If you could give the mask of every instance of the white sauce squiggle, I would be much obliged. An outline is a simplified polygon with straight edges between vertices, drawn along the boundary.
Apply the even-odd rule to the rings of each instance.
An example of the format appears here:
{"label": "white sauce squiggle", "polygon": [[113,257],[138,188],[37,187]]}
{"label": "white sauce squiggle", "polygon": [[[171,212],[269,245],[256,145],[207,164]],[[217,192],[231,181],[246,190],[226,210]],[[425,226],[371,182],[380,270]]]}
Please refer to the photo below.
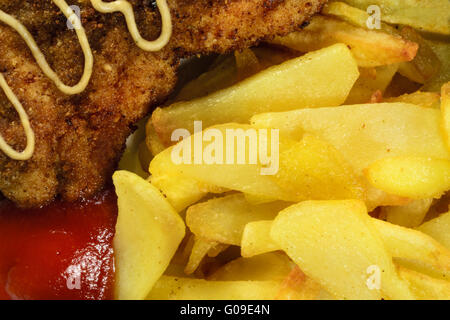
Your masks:
{"label": "white sauce squiggle", "polygon": [[[47,77],[52,80],[58,89],[62,92],[68,95],[78,94],[84,91],[89,83],[92,75],[94,59],[90,45],[84,29],[79,18],[64,0],[52,0],[55,4],[71,22],[72,24],[76,26],[75,30],[85,58],[83,75],[77,84],[73,86],[68,86],[63,83],[55,72],[51,68],[45,58],[32,36],[25,26],[14,17],[0,10],[0,21],[10,26],[19,33],[30,49],[39,66]],[[137,27],[132,5],[128,1],[122,0],[118,0],[111,2],[104,2],[100,0],[91,0],[91,3],[96,10],[102,13],[106,13],[121,12],[125,17],[129,32],[136,43],[140,48],[146,51],[157,51],[162,49],[169,41],[172,34],[172,22],[169,8],[166,0],[156,0],[162,19],[162,31],[160,37],[153,41],[148,41],[142,38]],[[22,105],[6,82],[4,76],[0,73],[0,86],[18,113],[27,138],[27,147],[21,152],[17,152],[9,146],[0,134],[0,148],[6,155],[15,160],[27,160],[31,158],[34,152],[35,146],[35,136],[30,124],[29,119]]]}

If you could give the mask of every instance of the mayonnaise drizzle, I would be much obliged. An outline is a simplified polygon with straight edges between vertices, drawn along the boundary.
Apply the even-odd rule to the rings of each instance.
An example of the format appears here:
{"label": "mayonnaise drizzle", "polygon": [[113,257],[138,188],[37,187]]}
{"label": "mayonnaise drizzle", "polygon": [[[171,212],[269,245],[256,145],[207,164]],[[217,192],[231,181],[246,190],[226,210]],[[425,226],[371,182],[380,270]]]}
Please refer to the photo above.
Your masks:
{"label": "mayonnaise drizzle", "polygon": [[28,116],[22,105],[10,88],[7,83],[2,73],[0,73],[0,86],[4,91],[7,97],[11,102],[18,113],[27,138],[27,145],[25,149],[21,152],[16,151],[8,145],[2,136],[0,134],[0,149],[8,156],[13,159],[18,160],[27,160],[31,158],[34,152],[35,146],[35,136],[30,124]]}
{"label": "mayonnaise drizzle", "polygon": [[169,8],[166,0],[155,0],[159,9],[162,20],[162,31],[158,39],[152,41],[148,41],[141,37],[136,24],[133,8],[129,2],[124,0],[118,0],[111,2],[105,2],[101,0],[91,0],[91,3],[96,10],[102,13],[106,13],[121,12],[124,16],[130,33],[137,46],[146,51],[159,51],[169,42],[172,32],[172,22]]}
{"label": "mayonnaise drizzle", "polygon": [[[85,58],[83,75],[77,84],[73,86],[68,86],[64,84],[50,66],[30,33],[24,25],[12,16],[0,10],[0,21],[10,26],[19,33],[30,49],[32,54],[45,75],[52,81],[60,91],[68,95],[79,94],[85,90],[89,82],[92,75],[94,59],[90,45],[84,29],[79,18],[64,0],[52,0],[55,4],[63,13],[69,21],[73,24]],[[91,0],[91,3],[96,10],[102,13],[106,13],[121,12],[124,16],[130,33],[137,46],[146,51],[157,51],[162,49],[169,41],[172,34],[172,22],[169,8],[166,0],[156,0],[162,19],[162,31],[158,39],[151,41],[144,40],[138,30],[132,5],[128,1],[122,0],[118,0],[111,2],[104,2],[100,0]],[[21,152],[17,152],[9,146],[0,134],[0,148],[6,155],[15,160],[27,160],[31,158],[34,152],[35,146],[35,136],[30,124],[28,116],[22,105],[8,85],[3,75],[0,72],[0,85],[8,98],[18,113],[27,138],[27,147]]]}

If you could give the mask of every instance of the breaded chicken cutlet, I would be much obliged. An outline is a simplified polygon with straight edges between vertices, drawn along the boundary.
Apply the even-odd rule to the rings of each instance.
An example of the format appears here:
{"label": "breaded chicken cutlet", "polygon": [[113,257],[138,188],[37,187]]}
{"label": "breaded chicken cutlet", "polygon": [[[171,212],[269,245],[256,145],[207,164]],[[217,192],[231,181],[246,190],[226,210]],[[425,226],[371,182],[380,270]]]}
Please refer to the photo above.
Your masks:
{"label": "breaded chicken cutlet", "polygon": [[[251,46],[261,40],[298,30],[327,0],[168,0],[173,22],[173,35],[168,45],[158,52],[147,52],[142,50],[133,42],[121,13],[103,14],[95,11],[88,0],[74,0],[67,3],[81,7],[81,19],[94,54],[94,64],[92,77],[86,90],[80,94],[69,96],[59,91],[51,80],[45,76],[33,57],[28,47],[17,32],[4,24],[0,23],[0,71],[28,113],[36,138],[36,149],[31,159],[26,161],[12,160],[0,151],[0,192],[23,208],[46,205],[58,196],[69,201],[92,196],[109,181],[135,123],[149,113],[152,107],[163,102],[173,89],[177,79],[176,74],[180,59],[197,54],[222,53]],[[75,32],[68,30],[66,18],[51,0],[0,0],[0,9],[14,16],[28,28],[51,66],[65,84],[75,85],[82,75],[84,57]],[[18,151],[26,146],[26,138],[17,114],[4,93],[0,90],[0,132],[7,142]],[[161,30],[161,19],[154,1],[144,0],[132,0],[132,4],[136,15],[136,20],[143,37],[150,40],[157,38]]]}

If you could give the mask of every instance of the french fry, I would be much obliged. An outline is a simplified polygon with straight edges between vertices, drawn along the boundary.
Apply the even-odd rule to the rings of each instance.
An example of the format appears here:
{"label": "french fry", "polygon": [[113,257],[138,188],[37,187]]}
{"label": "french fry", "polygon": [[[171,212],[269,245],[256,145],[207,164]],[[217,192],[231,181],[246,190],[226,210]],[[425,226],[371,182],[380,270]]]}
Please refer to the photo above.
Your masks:
{"label": "french fry", "polygon": [[309,278],[296,266],[282,283],[280,290],[277,295],[275,299],[278,300],[313,300],[317,299],[321,291],[320,285],[315,281]]}
{"label": "french fry", "polygon": [[119,213],[116,228],[116,234],[114,240],[116,275],[115,294],[118,299],[144,299],[155,283],[165,270],[175,253],[185,234],[185,225],[181,218],[158,190],[145,180],[132,173],[124,171],[117,171],[113,178],[118,198],[118,205]]}
{"label": "french fry", "polygon": [[259,255],[249,258],[241,257],[231,261],[217,270],[207,278],[208,280],[215,281],[243,281],[247,280],[254,281],[265,281],[269,280],[282,281],[287,277],[295,265],[284,253],[274,252]]}
{"label": "french fry", "polygon": [[365,11],[368,7],[375,5],[380,9],[380,17],[382,21],[393,24],[407,25],[415,28],[419,30],[446,35],[450,35],[450,26],[448,22],[450,19],[450,3],[446,0],[432,0],[428,1],[416,0],[405,1],[389,0],[344,0],[345,3]]}
{"label": "french fry", "polygon": [[450,212],[447,212],[433,219],[426,222],[417,228],[420,231],[430,236],[443,245],[450,251],[450,233],[448,232],[450,229]]}
{"label": "french fry", "polygon": [[[235,138],[240,131],[245,136],[247,132],[251,137],[255,129],[248,125],[226,124],[207,129],[218,134],[225,139],[233,139],[234,149],[225,142],[221,145],[223,149],[222,156],[227,154],[226,148],[234,151],[234,164],[226,164],[225,160],[220,164],[214,163],[206,165],[196,164],[190,156],[185,163],[174,164],[172,160],[172,154],[180,155],[185,147],[189,150],[202,136],[204,132],[198,132],[187,139],[157,155],[150,165],[150,171],[152,175],[152,182],[163,191],[169,200],[176,199],[179,205],[172,204],[177,208],[185,207],[198,201],[208,192],[213,192],[215,188],[218,194],[221,190],[234,190],[275,199],[290,201],[289,195],[282,191],[278,185],[267,175],[262,175],[263,166],[259,158],[253,163],[248,163],[237,164],[237,145],[243,141]],[[267,141],[271,145],[273,131],[268,130],[266,139],[256,134],[255,141],[251,142],[247,139],[243,140],[246,160],[249,156],[250,147],[258,149],[261,143]],[[285,145],[291,145],[280,140],[280,145],[274,142],[274,149],[279,146],[282,150]],[[202,143],[203,151],[212,146],[214,142]],[[269,146],[268,151],[276,156],[276,150],[271,151]],[[182,188],[178,185],[181,181],[183,184]],[[190,155],[194,158],[194,151]]]}
{"label": "french fry", "polygon": [[186,101],[205,96],[214,92],[225,88],[235,84],[238,80],[238,74],[235,57],[232,55],[223,57],[219,57],[211,67],[212,68],[195,79],[190,81],[184,86],[173,100],[174,101]]}
{"label": "french fry", "polygon": [[336,19],[332,17],[316,15],[311,20],[310,24],[300,32],[291,33],[283,37],[279,37],[272,41],[272,43],[288,47],[301,52],[308,52],[316,50],[338,43],[343,43],[348,46],[360,67],[375,67],[388,65],[413,60],[416,55],[418,49],[418,45],[411,41],[406,40],[397,35],[389,34],[375,30],[369,30],[358,27],[341,20]]}
{"label": "french fry", "polygon": [[370,222],[370,218],[363,202],[354,200],[344,201],[308,201],[289,207],[281,212],[274,221],[271,231],[271,238],[281,246],[306,275],[316,281],[325,289],[339,298],[352,299],[379,299],[383,298],[398,299],[409,299],[414,298],[405,282],[398,277],[392,260],[377,232],[373,228]]}
{"label": "french fry", "polygon": [[416,265],[423,271],[429,270],[431,274],[438,276],[447,280],[450,276],[450,251],[429,236],[425,234],[415,230],[399,226],[376,219],[371,218],[371,222],[382,238],[386,248],[393,257],[398,258],[402,260],[406,260],[411,266]]}
{"label": "french fry", "polygon": [[423,300],[450,300],[450,282],[445,280],[437,279],[412,270],[399,266],[398,267],[398,271],[400,278],[408,282],[410,288],[413,293],[418,299]]}
{"label": "french fry", "polygon": [[[333,1],[327,3],[324,7],[321,13],[327,15],[338,18],[361,28],[368,29],[368,22],[370,17],[365,8],[362,10],[353,6],[346,4],[348,3],[337,1]],[[398,34],[395,28],[381,21],[380,23],[381,30],[387,33],[392,34]]]}
{"label": "french fry", "polygon": [[279,289],[280,285],[280,281],[210,281],[199,279],[182,278],[166,276],[162,276],[156,283],[153,289],[147,297],[148,300],[270,300],[274,299]]}
{"label": "french fry", "polygon": [[411,228],[418,227],[423,221],[426,215],[432,204],[433,199],[429,198],[430,199],[421,199],[412,201],[408,204],[403,206],[390,206],[381,208],[383,214],[388,222],[405,227]]}
{"label": "french fry", "polygon": [[366,176],[369,182],[375,187],[388,193],[414,199],[438,198],[450,189],[450,160],[419,157],[396,157],[392,158],[387,158],[379,160],[370,165],[366,172]]}
{"label": "french fry", "polygon": [[[255,127],[276,128],[280,130],[280,135],[295,140],[300,139],[306,132],[322,138],[336,148],[351,166],[357,176],[362,176],[365,169],[378,159],[397,156],[418,156],[450,159],[450,154],[447,149],[440,130],[441,115],[439,110],[428,108],[424,108],[409,104],[396,103],[374,104],[345,106],[330,108],[305,109],[279,113],[267,113],[254,116],[251,121]],[[405,205],[405,201],[397,196],[389,196],[384,192],[368,187],[367,194],[367,204],[370,210],[380,205]]]}
{"label": "french fry", "polygon": [[243,233],[241,244],[241,255],[244,257],[252,257],[266,253],[274,251],[281,250],[280,246],[271,239],[270,232],[273,221],[271,220],[267,220],[265,221],[257,221],[248,223],[245,227]]}
{"label": "french fry", "polygon": [[392,64],[387,66],[379,67],[375,68],[365,69],[360,68],[360,77],[359,77],[346,100],[345,104],[358,104],[371,102],[371,98],[374,93],[378,91],[382,95],[391,82],[394,76],[398,69],[398,64]]}
{"label": "french fry", "polygon": [[146,138],[145,140],[147,147],[153,156],[155,156],[164,150],[166,147],[161,141],[156,133],[150,118],[146,125]]}
{"label": "french fry", "polygon": [[205,183],[203,183],[194,178],[192,178],[183,174],[183,170],[172,162],[172,149],[166,149],[153,158],[150,164],[149,170],[151,174],[150,181],[155,186],[163,193],[174,208],[179,212],[181,211],[190,205],[200,200],[210,192],[213,193],[222,193],[227,190]]}
{"label": "french fry", "polygon": [[340,199],[364,199],[364,189],[363,184],[354,173],[353,170],[339,152],[330,144],[322,140],[310,135],[304,135],[303,139],[288,149],[280,153],[280,167],[278,173],[272,177],[280,187],[293,201],[311,200]]}
{"label": "french fry", "polygon": [[405,94],[395,97],[385,98],[383,102],[395,103],[397,102],[414,104],[422,107],[433,108],[439,108],[440,104],[440,97],[439,93],[433,92],[424,92],[419,91],[409,94]]}
{"label": "french fry", "polygon": [[422,90],[430,91],[439,92],[442,85],[450,81],[450,58],[449,60],[450,52],[450,41],[428,40],[428,43],[438,57],[441,63],[441,67],[438,73],[433,77],[426,82]]}
{"label": "french fry", "polygon": [[217,198],[201,203],[189,207],[186,214],[186,222],[191,231],[198,237],[225,244],[236,245],[240,245],[244,228],[246,224],[252,221],[265,220],[273,220],[278,213],[290,204],[283,202],[276,202],[258,205],[252,205],[247,202],[243,194],[233,194],[221,198]]}
{"label": "french fry", "polygon": [[450,151],[450,82],[449,82],[442,86],[441,102],[442,122],[443,135],[449,149]]}
{"label": "french fry", "polygon": [[440,60],[427,41],[413,29],[409,27],[403,27],[400,33],[402,37],[419,44],[419,49],[413,61],[401,63],[399,69],[399,73],[416,82],[424,84],[438,74],[438,73],[441,68],[441,62]]}
{"label": "french fry", "polygon": [[203,258],[207,256],[208,252],[213,249],[219,245],[219,243],[200,237],[196,236],[194,242],[190,256],[187,264],[184,270],[185,274],[189,275],[195,272],[201,263]]}
{"label": "french fry", "polygon": [[252,50],[247,48],[242,51],[235,51],[235,56],[237,71],[238,80],[242,80],[250,76],[255,74],[262,69],[262,67],[259,60],[255,54]]}
{"label": "french fry", "polygon": [[343,103],[359,74],[355,61],[347,47],[342,44],[337,44],[269,68],[231,87],[202,98],[186,102],[177,103],[163,109],[159,108],[153,113],[152,118],[153,125],[161,140],[166,145],[173,144],[170,137],[175,129],[185,128],[192,133],[195,120],[202,121],[204,128],[220,123],[235,122],[246,123],[252,115],[263,112],[291,110],[297,108],[310,107],[334,106]]}

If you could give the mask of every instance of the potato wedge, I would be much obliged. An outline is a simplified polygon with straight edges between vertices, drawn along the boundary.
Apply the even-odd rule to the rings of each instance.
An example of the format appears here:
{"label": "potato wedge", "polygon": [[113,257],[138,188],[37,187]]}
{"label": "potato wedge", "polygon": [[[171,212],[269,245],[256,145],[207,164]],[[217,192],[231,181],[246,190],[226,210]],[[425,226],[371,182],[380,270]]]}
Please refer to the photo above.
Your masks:
{"label": "potato wedge", "polygon": [[174,102],[179,101],[186,101],[205,96],[214,92],[233,85],[238,81],[238,74],[235,57],[231,54],[226,56],[217,58],[209,70],[187,83],[183,87],[173,100]]}
{"label": "potato wedge", "polygon": [[388,65],[413,60],[416,55],[418,49],[418,45],[411,41],[406,40],[397,35],[389,34],[375,30],[369,30],[355,26],[347,22],[332,17],[317,15],[311,19],[310,24],[305,28],[299,32],[291,33],[283,37],[277,37],[271,42],[275,44],[285,46],[301,52],[308,52],[316,50],[338,43],[343,43],[348,46],[357,62],[359,67],[375,67]]}
{"label": "potato wedge", "polygon": [[421,300],[450,300],[450,282],[445,280],[437,279],[409,269],[399,266],[398,269],[399,277],[406,281],[407,281],[411,290],[416,297]]}
{"label": "potato wedge", "polygon": [[[277,147],[283,149],[292,143],[281,140],[277,140],[277,132],[265,131],[266,135],[258,135],[259,131],[248,125],[226,124],[216,126],[197,133],[159,154],[150,165],[150,171],[152,175],[152,183],[159,187],[177,209],[195,203],[208,192],[218,192],[229,189],[270,198],[289,201],[289,196],[285,194],[275,182],[267,175],[261,174],[268,169],[277,169]],[[196,164],[194,158],[195,152],[191,152],[195,142],[200,140],[205,132],[214,133],[226,140],[221,145],[223,152],[218,151],[222,156],[222,163]],[[268,162],[263,166],[260,155],[256,156],[253,163],[249,159],[251,150],[258,150],[262,144],[267,141],[269,145],[267,149]],[[173,157],[184,156],[185,149],[192,154],[179,164],[173,162]],[[203,154],[215,144],[214,140],[202,143]],[[242,152],[246,160],[239,164],[237,159],[238,151]],[[233,164],[227,164],[226,157],[234,158]],[[183,181],[183,189],[176,184]],[[250,142],[249,137],[255,137],[254,141]],[[244,144],[242,149],[236,146]],[[255,156],[255,152],[251,152],[251,157]],[[273,154],[270,146],[274,147]],[[174,180],[173,174],[177,175]],[[235,138],[239,136],[244,138]]]}
{"label": "potato wedge", "polygon": [[356,104],[367,103],[371,102],[371,99],[375,92],[379,92],[382,96],[389,85],[398,69],[398,64],[392,64],[387,66],[379,67],[375,68],[365,69],[360,68],[360,76],[356,82],[349,95],[345,103],[346,104]]}
{"label": "potato wedge", "polygon": [[217,124],[231,122],[247,123],[252,115],[263,112],[292,110],[296,108],[309,107],[336,106],[344,102],[351,88],[359,75],[355,61],[347,47],[341,43],[282,63],[265,70],[231,87],[202,98],[186,102],[177,103],[163,109],[159,108],[153,113],[152,118],[153,125],[161,140],[166,145],[173,144],[170,137],[175,129],[184,128],[192,133],[195,120],[202,121],[204,128]]}
{"label": "potato wedge", "polygon": [[264,221],[257,221],[248,223],[245,227],[243,233],[241,244],[241,255],[244,257],[251,257],[274,251],[282,249],[278,244],[273,241],[270,235],[270,229],[271,231],[273,220],[266,220]]}
{"label": "potato wedge", "polygon": [[449,149],[450,151],[450,82],[448,82],[442,87],[441,100],[442,123],[443,135]]}
{"label": "potato wedge", "polygon": [[244,281],[248,280],[253,281],[263,281],[272,280],[281,281],[285,279],[296,265],[283,253],[274,252],[259,255],[249,258],[245,258],[243,257],[233,260],[217,270],[213,274],[208,277],[208,280],[215,281]]}
{"label": "potato wedge", "polygon": [[398,277],[393,262],[377,232],[372,228],[369,215],[363,202],[355,200],[343,201],[309,201],[294,205],[282,211],[275,220],[271,230],[271,236],[296,263],[304,273],[322,285],[325,289],[339,298],[352,299],[379,299],[383,297],[393,299],[409,299],[414,298],[406,283]]}
{"label": "potato wedge", "polygon": [[185,227],[184,222],[159,191],[145,180],[132,173],[124,171],[117,171],[113,177],[114,183],[118,197],[118,206],[119,212],[114,240],[116,273],[115,294],[116,298],[125,300],[132,299],[144,299],[155,283],[165,270],[175,253],[185,234]]}
{"label": "potato wedge", "polygon": [[399,67],[399,73],[408,78],[416,82],[424,84],[438,74],[441,67],[441,61],[430,45],[428,41],[423,38],[420,34],[410,27],[404,27],[399,34],[404,38],[419,44],[419,49],[413,61],[401,63]]}
{"label": "potato wedge", "polygon": [[[297,141],[307,132],[323,139],[337,149],[353,169],[356,175],[362,177],[364,170],[376,160],[389,157],[410,155],[450,159],[450,154],[447,149],[440,130],[441,115],[439,110],[419,107],[412,104],[394,103],[343,106],[331,108],[306,109],[277,113],[267,113],[254,116],[251,121],[253,125],[257,127],[276,128],[280,130],[280,135]],[[380,205],[402,205],[406,202],[398,197],[393,197],[373,188],[368,188],[367,195],[367,204],[370,210]]]}
{"label": "potato wedge", "polygon": [[450,189],[450,160],[444,159],[436,159],[421,157],[393,157],[379,160],[370,165],[366,172],[366,176],[369,182],[375,187],[388,193],[410,198],[415,199],[438,198]]}
{"label": "potato wedge", "polygon": [[406,260],[410,266],[416,265],[422,271],[430,270],[429,273],[444,279],[449,279],[450,275],[450,251],[429,236],[425,234],[415,230],[399,226],[376,219],[371,218],[371,223],[379,233],[385,245],[391,256],[402,260]]}
{"label": "potato wedge", "polygon": [[278,300],[316,300],[321,292],[321,288],[319,284],[305,275],[297,265],[293,269],[283,282],[279,291],[275,299]]}
{"label": "potato wedge", "polygon": [[369,6],[376,5],[380,8],[380,16],[381,20],[388,23],[412,26],[420,31],[424,31],[446,35],[450,35],[450,26],[448,22],[450,19],[450,3],[446,0],[427,0],[429,1],[417,0],[400,1],[394,0],[344,0],[345,3],[365,11]]}
{"label": "potato wedge", "polygon": [[[327,3],[324,7],[321,13],[330,16],[335,17],[352,24],[361,28],[368,29],[368,22],[370,17],[367,12],[367,8],[361,9],[355,7],[348,4],[344,2],[337,1],[333,1]],[[380,24],[381,30],[387,33],[395,35],[398,33],[395,28],[381,21]]]}
{"label": "potato wedge", "polygon": [[417,228],[420,231],[430,236],[443,245],[450,251],[450,212],[447,212],[433,219],[426,222]]}
{"label": "potato wedge", "polygon": [[412,201],[408,204],[403,206],[390,206],[381,208],[383,216],[385,216],[387,221],[391,223],[405,227],[411,228],[418,227],[423,221],[425,217],[433,202],[433,199],[430,198],[426,199],[421,199]]}
{"label": "potato wedge", "polygon": [[441,86],[450,81],[450,41],[428,40],[428,43],[438,57],[441,63],[441,67],[438,73],[426,82],[422,90],[437,92],[441,91],[440,90]]}
{"label": "potato wedge", "polygon": [[439,108],[440,104],[440,97],[439,93],[433,92],[426,92],[418,91],[410,94],[406,94],[395,97],[385,98],[383,102],[396,103],[396,102],[414,104],[418,106],[425,107],[435,108]]}
{"label": "potato wedge", "polygon": [[148,300],[272,300],[278,292],[280,285],[280,281],[210,281],[199,279],[180,278],[167,276],[162,276],[157,282],[153,289],[147,297]]}
{"label": "potato wedge", "polygon": [[182,168],[174,164],[172,160],[172,149],[166,149],[153,158],[150,164],[149,171],[151,174],[150,181],[155,186],[165,195],[167,199],[176,210],[176,211],[180,212],[190,205],[200,200],[210,192],[213,193],[222,193],[227,190],[205,183],[203,183],[194,178],[184,175]]}
{"label": "potato wedge", "polygon": [[187,264],[184,270],[186,275],[190,275],[195,272],[200,265],[204,257],[206,257],[208,253],[213,249],[219,246],[218,242],[213,241],[200,237],[195,236],[195,238],[193,247]]}
{"label": "potato wedge", "polygon": [[304,136],[302,140],[286,150],[280,153],[280,167],[278,173],[272,177],[288,197],[296,202],[304,200],[362,199],[365,198],[363,184],[354,173],[351,167],[337,150],[327,142],[308,134]]}
{"label": "potato wedge", "polygon": [[252,205],[247,202],[243,194],[234,194],[223,197],[212,199],[208,201],[194,205],[188,208],[186,215],[186,223],[192,232],[199,237],[225,244],[236,245],[240,245],[244,228],[246,224],[252,221],[265,220],[270,220],[274,219],[278,212],[287,207],[289,203],[279,201],[260,205]]}
{"label": "potato wedge", "polygon": [[251,121],[255,127],[276,128],[280,130],[280,134],[295,140],[299,139],[307,132],[323,138],[334,146],[360,174],[366,168],[375,161],[386,157],[399,156],[421,156],[450,159],[450,154],[444,142],[440,131],[441,115],[439,110],[424,108],[409,104],[399,103],[383,103],[379,104],[354,105],[331,108],[305,109],[286,112],[261,114],[253,117]]}

